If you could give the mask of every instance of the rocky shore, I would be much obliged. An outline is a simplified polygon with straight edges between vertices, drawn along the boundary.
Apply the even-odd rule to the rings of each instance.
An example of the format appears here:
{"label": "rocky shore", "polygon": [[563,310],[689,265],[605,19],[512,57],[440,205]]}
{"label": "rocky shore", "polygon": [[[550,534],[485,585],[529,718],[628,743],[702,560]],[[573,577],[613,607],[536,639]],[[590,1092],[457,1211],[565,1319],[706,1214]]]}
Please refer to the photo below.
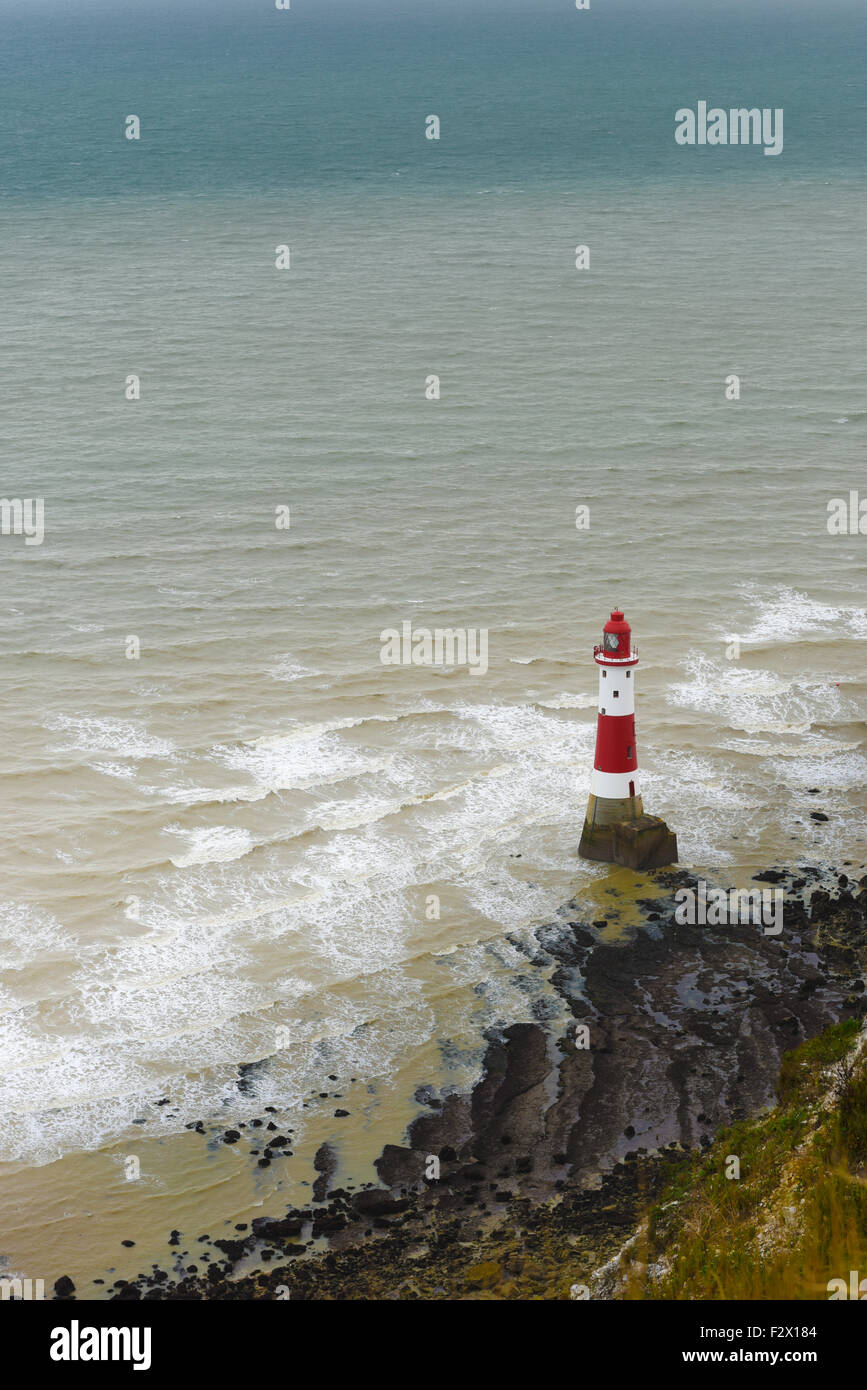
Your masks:
{"label": "rocky shore", "polygon": [[[847,864],[836,870],[811,865],[760,872],[753,885],[783,892],[783,926],[776,936],[754,924],[690,925],[677,921],[675,892],[699,886],[684,870],[654,872],[640,925],[625,939],[607,940],[604,921],[586,921],[573,901],[532,933],[509,937],[531,972],[543,969],[568,1011],[568,1026],[551,1017],[489,1030],[483,1074],[471,1093],[440,1096],[428,1086],[416,1096],[423,1108],[400,1144],[387,1145],[376,1165],[381,1183],[354,1190],[331,1188],[337,1155],[324,1144],[317,1156],[312,1205],[260,1218],[222,1241],[173,1232],[169,1244],[197,1250],[194,1272],[158,1268],[112,1291],[111,1297],[147,1299],[565,1297],[616,1254],[684,1152],[707,1150],[720,1126],[755,1115],[772,1104],[782,1056],[837,1021],[867,1013],[867,865]],[[61,1280],[55,1297],[76,1296]],[[292,1142],[284,1133],[270,1143]]]}

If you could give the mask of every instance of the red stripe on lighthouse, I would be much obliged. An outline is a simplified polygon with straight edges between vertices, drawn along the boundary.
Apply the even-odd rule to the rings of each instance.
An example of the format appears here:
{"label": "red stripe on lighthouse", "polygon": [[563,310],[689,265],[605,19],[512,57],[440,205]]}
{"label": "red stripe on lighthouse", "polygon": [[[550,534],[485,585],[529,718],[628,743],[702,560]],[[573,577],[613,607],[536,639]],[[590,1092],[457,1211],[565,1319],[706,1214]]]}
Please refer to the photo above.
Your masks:
{"label": "red stripe on lighthouse", "polygon": [[614,716],[600,713],[598,717],[596,746],[594,764],[595,768],[600,771],[615,773],[625,773],[637,770],[637,764],[634,715]]}

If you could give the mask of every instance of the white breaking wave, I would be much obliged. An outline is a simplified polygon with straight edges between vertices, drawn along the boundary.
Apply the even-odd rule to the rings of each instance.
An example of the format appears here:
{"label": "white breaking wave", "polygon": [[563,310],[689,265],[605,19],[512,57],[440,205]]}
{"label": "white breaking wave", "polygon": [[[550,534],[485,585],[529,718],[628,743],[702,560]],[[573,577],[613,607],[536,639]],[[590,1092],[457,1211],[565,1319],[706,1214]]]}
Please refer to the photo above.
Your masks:
{"label": "white breaking wave", "polygon": [[391,724],[410,719],[415,716],[450,712],[448,707],[431,701],[424,701],[390,714],[369,714],[345,717],[322,722],[300,723],[277,734],[264,735],[251,741],[250,746],[255,747],[279,746],[294,740],[307,740],[325,733],[337,732],[358,727],[367,724]]}
{"label": "white breaking wave", "polygon": [[58,957],[73,959],[76,948],[75,940],[56,919],[43,910],[26,904],[0,901],[0,972],[22,972],[27,965],[43,963]]}
{"label": "white breaking wave", "polygon": [[856,749],[861,745],[856,741],[844,742],[814,734],[794,742],[765,739],[731,739],[721,742],[720,747],[726,750],[755,756],[792,758],[807,757],[817,760],[822,757],[834,757]]}
{"label": "white breaking wave", "polygon": [[170,758],[175,754],[174,746],[166,740],[153,736],[137,721],[111,717],[71,716],[59,715],[46,721],[45,727],[52,731],[69,734],[69,741],[61,746],[61,751],[91,754],[105,754],[138,760],[148,758]]}
{"label": "white breaking wave", "polygon": [[537,708],[525,705],[457,705],[452,712],[462,723],[453,733],[454,746],[480,751],[495,748],[501,752],[526,753],[530,751],[544,762],[564,762],[584,760],[594,735],[592,724],[554,720]]}
{"label": "white breaking wave", "polygon": [[292,682],[306,677],[322,675],[324,673],[312,669],[297,661],[291,654],[287,653],[277,658],[267,669],[270,676],[274,679],[279,681]]}
{"label": "white breaking wave", "polygon": [[144,793],[167,804],[189,806],[230,803],[235,802],[254,802],[266,798],[270,793],[270,788],[254,784],[233,785],[222,788],[210,788],[180,785],[167,788],[148,786],[138,788]]}
{"label": "white breaking wave", "polygon": [[677,833],[680,863],[729,864],[735,857],[729,845],[734,832],[746,840],[755,833],[754,819],[748,814],[762,809],[762,800],[743,786],[735,776],[725,771],[710,757],[674,750],[659,758],[653,769],[643,771],[641,787],[646,808],[668,820]]}
{"label": "white breaking wave", "polygon": [[768,644],[799,640],[819,636],[835,641],[867,638],[867,609],[853,605],[833,605],[821,602],[791,588],[779,587],[769,595],[750,586],[746,593],[759,613],[752,628],[740,638],[743,644]]}
{"label": "white breaking wave", "polygon": [[215,750],[215,756],[234,772],[243,771],[262,786],[272,790],[304,789],[331,784],[364,774],[370,774],[387,768],[391,759],[387,756],[369,754],[360,749],[347,747],[332,734],[299,734],[274,737],[251,745]]}
{"label": "white breaking wave", "polygon": [[[768,778],[774,777],[785,785],[799,789],[814,786],[824,790],[850,791],[863,788],[867,781],[867,757],[847,748],[836,753],[813,757],[805,756],[788,759],[781,764],[768,763],[765,768]],[[849,828],[855,827],[853,820]]]}
{"label": "white breaking wave", "polygon": [[598,702],[598,695],[564,693],[559,696],[546,700],[535,701],[539,706],[555,710],[573,708],[583,709],[595,707]]}
{"label": "white breaking wave", "polygon": [[806,733],[814,722],[827,722],[845,717],[848,709],[845,695],[835,683],[820,684],[794,681],[765,670],[753,670],[734,662],[718,661],[701,652],[692,652],[686,661],[686,668],[690,680],[673,684],[666,697],[669,704],[715,715],[729,727],[749,733]]}
{"label": "white breaking wave", "polygon": [[171,856],[171,862],[177,867],[185,867],[198,864],[228,862],[244,856],[253,846],[255,840],[248,829],[218,826],[186,830],[176,826],[167,826],[166,832],[187,838],[189,848],[185,854]]}

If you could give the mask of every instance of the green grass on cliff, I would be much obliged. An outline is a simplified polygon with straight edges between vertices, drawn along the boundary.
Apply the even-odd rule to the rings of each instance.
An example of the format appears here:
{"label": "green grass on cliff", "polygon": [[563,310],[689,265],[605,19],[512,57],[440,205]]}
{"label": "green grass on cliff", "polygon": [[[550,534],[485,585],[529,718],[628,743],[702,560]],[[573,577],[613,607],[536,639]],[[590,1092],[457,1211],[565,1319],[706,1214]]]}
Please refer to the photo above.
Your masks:
{"label": "green grass on cliff", "polygon": [[646,1228],[631,1254],[626,1297],[673,1299],[828,1299],[827,1282],[857,1269],[867,1276],[867,1057],[863,1051],[856,1065],[859,1023],[849,1020],[785,1055],[778,1078],[778,1105],[770,1114],[723,1129],[708,1152],[684,1166],[649,1214]]}

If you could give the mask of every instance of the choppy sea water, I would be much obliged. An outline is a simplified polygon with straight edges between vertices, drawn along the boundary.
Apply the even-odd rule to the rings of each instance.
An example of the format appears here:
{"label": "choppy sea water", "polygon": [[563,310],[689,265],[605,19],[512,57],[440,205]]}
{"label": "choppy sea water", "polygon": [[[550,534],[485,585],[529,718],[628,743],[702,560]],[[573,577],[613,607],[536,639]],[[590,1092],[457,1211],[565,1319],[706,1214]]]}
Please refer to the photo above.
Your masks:
{"label": "choppy sea water", "polygon": [[[183,28],[164,18],[130,34],[104,15],[66,34],[17,21],[3,113],[3,496],[45,497],[45,543],[1,537],[4,900],[0,911],[0,1170],[6,1195],[0,1255],[32,1277],[137,1271],[173,1226],[202,1229],[302,1195],[319,1142],[339,1141],[344,1175],[371,1177],[370,1161],[413,1117],[416,1085],[465,1086],[479,1074],[485,1026],[534,1016],[512,935],[529,931],[575,894],[598,916],[609,870],[576,859],[593,751],[596,679],[590,651],[610,606],[624,606],[639,647],[637,719],[644,802],[677,829],[683,863],[744,885],[757,866],[800,859],[862,862],[865,837],[865,537],[829,535],[826,504],[862,481],[867,415],[858,306],[865,301],[863,155],[847,137],[865,100],[855,79],[853,35],[838,15],[818,39],[805,16],[777,48],[731,30],[708,70],[700,25],[645,47],[625,13],[578,46],[553,13],[526,38],[520,16],[416,30],[409,16],[358,33],[337,8],[301,20],[290,47],[257,17]],[[728,150],[715,168],[667,145],[670,108],[703,96],[710,74],[727,93],[749,42],[757,105],[788,103],[785,155]],[[489,670],[382,665],[379,634],[403,623],[488,630]],[[183,1129],[197,1119],[225,1126],[273,1103],[296,1136],[289,1167],[259,1172]],[[131,149],[115,124],[139,105],[145,136]],[[822,107],[839,138],[823,148],[809,117]],[[424,117],[442,106],[440,147],[423,140]],[[262,1061],[251,1095],[238,1090],[238,1065]],[[591,246],[591,270],[575,271],[575,245]],[[291,244],[291,270],[275,270],[274,248]],[[742,377],[741,400],[724,399],[729,373]],[[128,374],[141,377],[141,400],[124,399]],[[45,138],[61,101],[65,136]],[[429,374],[441,377],[441,399],[424,398]],[[125,1180],[128,1156],[139,1157],[142,1179]],[[575,528],[576,506],[590,507],[590,529]]]}

